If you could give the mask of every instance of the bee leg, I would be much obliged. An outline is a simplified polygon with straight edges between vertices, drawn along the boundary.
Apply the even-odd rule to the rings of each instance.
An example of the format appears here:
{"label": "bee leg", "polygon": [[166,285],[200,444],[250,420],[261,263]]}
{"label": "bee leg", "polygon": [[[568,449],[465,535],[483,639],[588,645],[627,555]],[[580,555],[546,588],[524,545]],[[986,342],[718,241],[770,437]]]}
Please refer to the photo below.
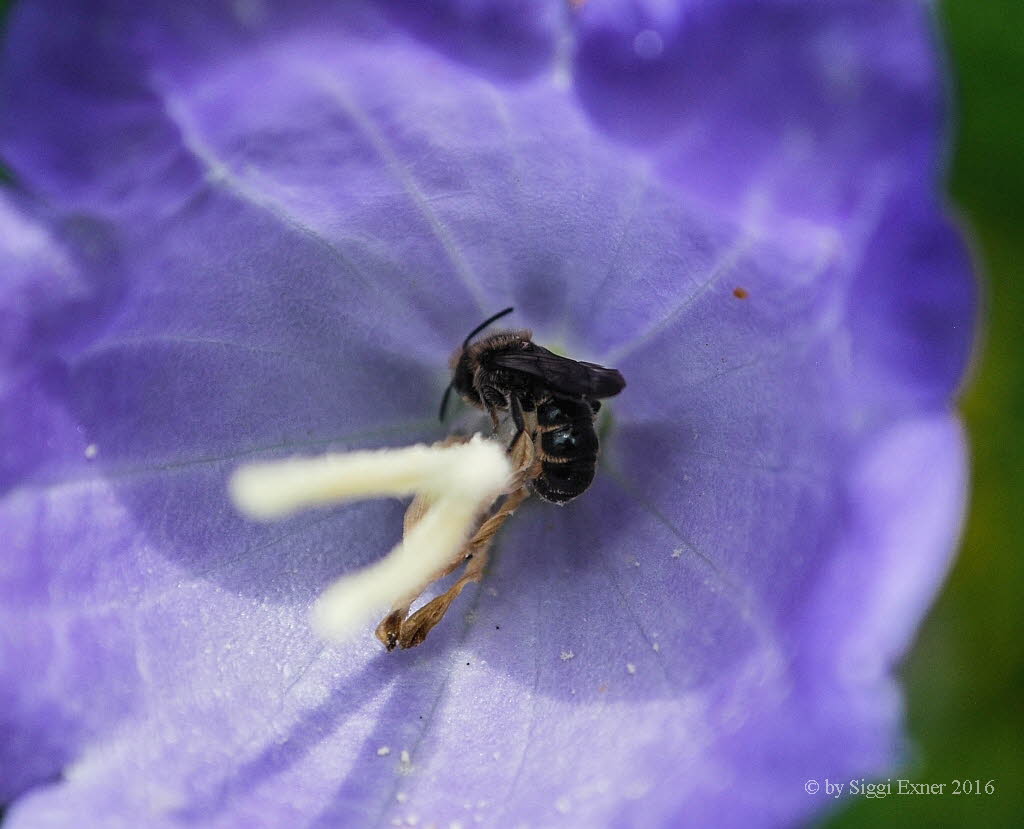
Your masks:
{"label": "bee leg", "polygon": [[530,432],[525,431],[520,433],[508,450],[508,454],[513,466],[513,474],[510,488],[513,492],[526,485],[526,483],[538,474],[539,464],[533,438]]}
{"label": "bee leg", "polygon": [[523,486],[526,481],[537,478],[542,472],[541,461],[537,454],[534,436],[537,426],[535,409],[524,415],[521,402],[517,397],[511,396],[510,409],[514,423],[518,430],[507,450],[515,471],[513,489]]}
{"label": "bee leg", "polygon": [[491,385],[478,386],[478,393],[483,406],[489,414],[492,425],[492,429],[495,433],[499,430],[500,420],[499,411],[507,404],[503,393]]}
{"label": "bee leg", "polygon": [[443,617],[454,600],[468,584],[480,582],[489,557],[490,547],[498,530],[528,496],[529,492],[524,486],[506,497],[497,511],[484,522],[465,548],[464,560],[468,560],[465,572],[445,593],[431,600],[402,623],[396,643],[402,648],[411,648],[423,642],[430,631]]}
{"label": "bee leg", "polygon": [[532,448],[532,438],[530,432],[528,432],[521,400],[514,394],[510,396],[509,407],[514,426],[516,427],[516,431],[509,444],[507,451],[510,456],[517,456],[522,451],[517,448],[521,444],[530,443]]}
{"label": "bee leg", "polygon": [[523,411],[522,404],[517,395],[513,394],[510,397],[510,401],[509,405],[512,418],[517,431],[510,445],[514,445],[516,441],[522,433],[526,431],[526,428]]}

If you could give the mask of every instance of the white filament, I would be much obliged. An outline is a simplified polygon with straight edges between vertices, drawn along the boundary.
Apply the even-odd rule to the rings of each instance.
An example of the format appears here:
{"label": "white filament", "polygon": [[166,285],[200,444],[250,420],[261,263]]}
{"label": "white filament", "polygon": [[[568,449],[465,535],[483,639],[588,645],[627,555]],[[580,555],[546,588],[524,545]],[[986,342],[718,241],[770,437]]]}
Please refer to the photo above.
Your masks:
{"label": "white filament", "polygon": [[264,520],[283,517],[299,509],[371,497],[424,494],[433,499],[428,511],[383,559],[355,573],[340,578],[319,597],[312,610],[312,623],[321,636],[339,641],[363,626],[376,612],[420,588],[457,556],[475,526],[477,519],[508,486],[512,469],[503,447],[476,434],[468,443],[442,447],[420,445],[396,449],[333,454],[311,459],[298,459],[249,465],[236,470],[228,488],[239,510],[253,518]]}

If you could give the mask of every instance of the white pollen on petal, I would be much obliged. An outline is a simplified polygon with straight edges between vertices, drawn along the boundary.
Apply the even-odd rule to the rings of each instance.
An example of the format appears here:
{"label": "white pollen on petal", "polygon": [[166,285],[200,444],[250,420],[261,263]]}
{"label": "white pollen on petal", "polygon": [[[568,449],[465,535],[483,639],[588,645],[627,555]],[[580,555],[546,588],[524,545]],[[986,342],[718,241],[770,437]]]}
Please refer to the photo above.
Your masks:
{"label": "white pollen on petal", "polygon": [[378,748],[376,752],[378,756],[386,756],[390,754],[391,749],[387,746],[383,746]]}
{"label": "white pollen on petal", "polygon": [[656,642],[655,641],[652,645],[653,650],[656,652],[660,652],[660,643]]}
{"label": "white pollen on petal", "polygon": [[680,558],[683,554],[683,550],[680,546],[680,548],[676,548],[672,551],[671,556],[674,560]]}
{"label": "white pollen on petal", "polygon": [[563,650],[560,655],[560,659],[563,661],[567,661],[573,659],[575,655],[572,650]]}
{"label": "white pollen on petal", "polygon": [[408,750],[402,749],[400,756],[400,762],[404,765],[411,765],[411,759],[410,754]]}
{"label": "white pollen on petal", "polygon": [[97,457],[99,450],[97,444],[91,443],[85,447],[84,452],[84,457],[89,460],[95,459]]}
{"label": "white pollen on petal", "polygon": [[652,29],[644,29],[637,34],[634,39],[633,44],[634,51],[639,58],[646,60],[652,60],[658,58],[662,53],[664,49],[664,42],[662,36],[656,31]]}
{"label": "white pollen on petal", "polygon": [[408,795],[404,792],[399,791],[395,796],[397,802],[401,803],[405,803],[408,799]]}
{"label": "white pollen on petal", "polygon": [[636,668],[635,664],[631,663],[627,663],[626,666],[627,672],[632,675],[636,673]]}

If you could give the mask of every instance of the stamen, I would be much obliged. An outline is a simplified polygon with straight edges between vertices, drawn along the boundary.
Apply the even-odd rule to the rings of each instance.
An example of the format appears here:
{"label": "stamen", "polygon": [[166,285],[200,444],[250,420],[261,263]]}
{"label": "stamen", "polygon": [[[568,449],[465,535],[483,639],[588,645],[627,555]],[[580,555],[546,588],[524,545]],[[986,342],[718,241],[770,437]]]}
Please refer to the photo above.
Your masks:
{"label": "stamen", "polygon": [[318,506],[369,497],[422,495],[430,507],[406,533],[404,539],[381,560],[357,572],[342,577],[323,593],[313,607],[311,621],[320,636],[338,641],[361,627],[374,613],[419,590],[460,553],[483,513],[510,487],[513,468],[502,445],[477,435],[468,441],[452,445],[418,446],[362,452],[333,454],[321,457],[250,465],[237,470],[230,483],[230,492],[238,508],[251,517],[264,520],[282,517],[304,507]]}

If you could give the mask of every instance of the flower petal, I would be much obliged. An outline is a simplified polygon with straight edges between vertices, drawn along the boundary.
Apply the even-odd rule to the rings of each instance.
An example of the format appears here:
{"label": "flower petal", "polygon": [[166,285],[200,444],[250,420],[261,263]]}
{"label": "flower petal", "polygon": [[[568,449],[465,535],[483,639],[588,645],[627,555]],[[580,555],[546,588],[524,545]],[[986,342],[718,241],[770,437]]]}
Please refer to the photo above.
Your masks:
{"label": "flower petal", "polygon": [[[3,67],[8,118],[0,142],[28,192],[54,206],[42,227],[77,270],[56,301],[113,273],[88,324],[56,325],[51,339],[35,340],[32,325],[10,342],[28,412],[60,433],[15,465],[1,520],[17,543],[0,585],[4,665],[44,664],[47,680],[28,689],[22,672],[0,674],[18,740],[0,760],[7,771],[40,743],[39,763],[10,783],[9,795],[64,772],[62,783],[23,795],[10,812],[11,825],[65,825],[85,814],[97,822],[332,825],[396,821],[583,824],[790,820],[816,806],[801,789],[807,776],[872,773],[891,758],[897,706],[886,675],[946,565],[962,500],[963,444],[944,407],[965,362],[973,300],[962,249],[923,186],[904,187],[933,164],[934,66],[911,15],[911,47],[871,99],[788,83],[804,73],[818,84],[827,61],[809,62],[825,13],[780,3],[687,7],[672,33],[732,33],[751,48],[737,64],[715,37],[692,59],[669,37],[661,76],[635,72],[619,52],[622,6],[583,8],[572,89],[558,60],[546,64],[557,24],[525,18],[506,38],[487,21],[515,19],[487,4],[451,4],[452,39],[410,7],[267,8],[264,16],[178,7],[125,14],[114,4],[87,21],[35,4],[16,8]],[[345,649],[326,649],[309,634],[305,612],[327,582],[389,548],[401,529],[398,504],[366,503],[261,528],[237,518],[225,497],[226,476],[243,457],[408,442],[428,435],[448,352],[477,320],[511,302],[543,342],[619,364],[630,384],[614,408],[601,474],[590,493],[564,510],[534,503],[509,526],[486,585],[414,652],[383,655],[369,636]],[[838,24],[829,43],[860,66],[871,40]],[[793,156],[773,161],[802,112],[816,128]],[[763,83],[755,71],[787,41],[802,47]],[[689,84],[661,110],[648,94],[670,76]],[[36,258],[13,257],[14,285],[35,285]],[[89,233],[66,238],[55,229],[85,213]],[[51,307],[14,291],[0,307]],[[644,117],[622,129],[623,109],[642,99]],[[888,145],[875,130],[876,106],[894,129]],[[748,94],[781,115],[747,112]],[[681,139],[694,124],[708,130],[694,146]]]}
{"label": "flower petal", "polygon": [[589,0],[580,10],[575,76],[583,103],[601,127],[657,156],[662,169],[690,193],[733,215],[765,221],[778,233],[786,220],[828,224],[855,221],[862,199],[883,177],[925,193],[932,189],[941,123],[941,92],[927,6],[907,0],[881,4],[860,0],[819,4],[778,0],[730,0],[714,3],[659,3],[646,0]]}

